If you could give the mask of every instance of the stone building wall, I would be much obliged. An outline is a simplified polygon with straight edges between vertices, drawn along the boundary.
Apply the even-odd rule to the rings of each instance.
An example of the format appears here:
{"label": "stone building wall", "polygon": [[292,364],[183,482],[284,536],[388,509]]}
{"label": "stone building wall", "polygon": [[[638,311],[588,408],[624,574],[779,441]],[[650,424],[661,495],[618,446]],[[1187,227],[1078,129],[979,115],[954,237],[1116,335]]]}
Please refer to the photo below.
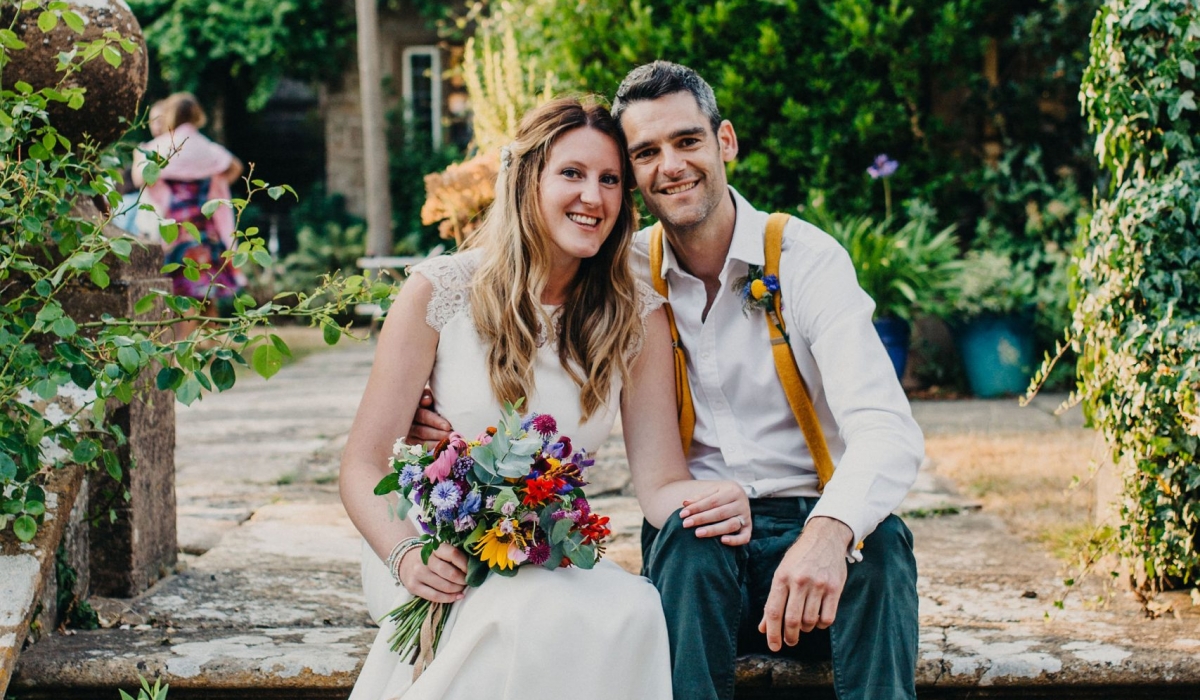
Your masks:
{"label": "stone building wall", "polygon": [[[365,214],[363,142],[357,61],[353,61],[339,80],[323,86],[321,90],[320,106],[325,132],[326,166],[327,192],[343,194],[348,212],[361,216]],[[402,80],[405,49],[418,46],[439,46],[442,72],[442,122],[450,116],[447,106],[448,101],[465,104],[460,79],[446,79],[446,74],[461,58],[461,48],[447,45],[416,11],[402,5],[400,10],[381,10],[381,63],[389,112],[401,108]],[[446,142],[463,129],[448,128],[444,124],[442,141]]]}

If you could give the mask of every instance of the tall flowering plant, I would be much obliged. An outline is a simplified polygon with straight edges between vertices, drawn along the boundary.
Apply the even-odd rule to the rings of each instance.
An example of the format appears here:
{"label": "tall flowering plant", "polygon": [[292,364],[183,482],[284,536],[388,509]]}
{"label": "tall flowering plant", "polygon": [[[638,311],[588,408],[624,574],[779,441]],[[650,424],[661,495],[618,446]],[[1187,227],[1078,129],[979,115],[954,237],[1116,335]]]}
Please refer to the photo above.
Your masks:
{"label": "tall flowering plant", "polygon": [[[586,469],[594,463],[584,451],[575,451],[568,436],[559,436],[555,420],[549,415],[519,416],[520,402],[506,405],[500,424],[469,441],[455,432],[431,450],[397,441],[390,462],[393,470],[375,487],[375,494],[401,493],[397,516],[404,518],[416,506],[416,520],[421,529],[421,556],[424,563],[443,542],[459,548],[468,556],[467,586],[479,586],[490,573],[513,577],[521,566],[592,568],[602,555],[604,539],[610,534],[609,518],[593,513],[583,491]],[[417,672],[432,660],[445,623],[447,605],[415,597],[387,615],[397,624],[391,648],[418,665]]]}

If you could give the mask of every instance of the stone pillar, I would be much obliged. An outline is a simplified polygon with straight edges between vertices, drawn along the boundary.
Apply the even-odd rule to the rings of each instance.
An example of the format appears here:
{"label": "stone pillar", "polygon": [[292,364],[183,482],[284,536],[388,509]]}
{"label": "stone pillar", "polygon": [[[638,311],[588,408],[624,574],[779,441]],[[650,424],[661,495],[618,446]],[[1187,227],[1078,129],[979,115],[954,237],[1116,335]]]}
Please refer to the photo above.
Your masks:
{"label": "stone pillar", "polygon": [[388,152],[386,137],[385,108],[383,103],[377,4],[377,0],[356,0],[358,62],[363,129],[362,134],[364,162],[366,212],[368,231],[366,250],[367,256],[386,256],[391,254],[392,242],[392,216],[389,183]]}
{"label": "stone pillar", "polygon": [[[91,593],[114,597],[133,597],[170,571],[176,562],[176,504],[174,486],[175,415],[173,394],[155,389],[155,370],[144,371],[133,400],[128,406],[112,401],[107,419],[121,428],[129,441],[116,448],[123,475],[119,483],[103,472],[90,479],[89,497],[92,522],[89,547]],[[112,263],[109,287],[102,290],[90,285],[76,287],[63,297],[63,307],[79,323],[98,320],[102,314],[134,318],[134,303],[154,289],[170,291],[170,282],[161,276],[162,252],[157,246],[135,246],[129,263]],[[139,318],[159,318],[162,310],[159,306]]]}

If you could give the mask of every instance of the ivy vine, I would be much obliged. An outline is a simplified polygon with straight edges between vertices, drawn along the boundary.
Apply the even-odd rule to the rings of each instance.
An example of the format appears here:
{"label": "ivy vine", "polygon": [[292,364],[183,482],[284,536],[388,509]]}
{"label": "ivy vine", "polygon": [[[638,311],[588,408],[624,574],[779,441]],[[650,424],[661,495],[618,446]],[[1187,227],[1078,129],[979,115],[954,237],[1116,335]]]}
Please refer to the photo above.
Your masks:
{"label": "ivy vine", "polygon": [[1196,151],[1200,122],[1196,101],[1196,65],[1200,55],[1200,6],[1189,0],[1106,0],[1093,21],[1090,58],[1080,93],[1090,131],[1096,135],[1095,154],[1110,180],[1098,194],[1076,276],[1079,297],[1072,325],[1073,341],[1080,354],[1078,394],[1090,423],[1100,430],[1111,448],[1122,484],[1117,548],[1139,588],[1151,592],[1195,582],[1200,571],[1200,460],[1200,408],[1196,397],[1200,389],[1200,162]]}

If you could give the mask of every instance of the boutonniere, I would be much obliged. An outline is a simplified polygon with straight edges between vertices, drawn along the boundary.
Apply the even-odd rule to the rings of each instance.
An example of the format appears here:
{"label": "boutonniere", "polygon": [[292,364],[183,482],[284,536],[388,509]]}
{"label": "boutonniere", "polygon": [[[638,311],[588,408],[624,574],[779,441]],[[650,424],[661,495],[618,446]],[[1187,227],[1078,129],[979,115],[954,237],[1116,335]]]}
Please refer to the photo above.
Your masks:
{"label": "boutonniere", "polygon": [[774,275],[764,275],[763,267],[750,264],[747,275],[735,281],[734,289],[741,295],[743,312],[748,317],[752,310],[759,309],[769,312],[773,310],[774,296],[780,289],[778,277]]}

